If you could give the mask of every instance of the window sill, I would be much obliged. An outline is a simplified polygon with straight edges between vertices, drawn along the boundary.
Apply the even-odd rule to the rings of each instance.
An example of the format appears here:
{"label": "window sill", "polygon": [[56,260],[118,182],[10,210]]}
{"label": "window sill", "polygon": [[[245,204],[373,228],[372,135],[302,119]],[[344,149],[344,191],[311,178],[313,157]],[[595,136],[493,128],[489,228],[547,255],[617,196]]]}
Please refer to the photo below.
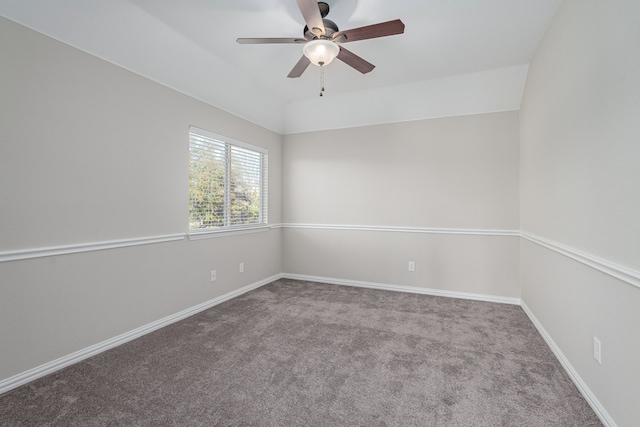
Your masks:
{"label": "window sill", "polygon": [[262,224],[254,226],[237,228],[228,228],[212,230],[190,230],[187,234],[189,240],[198,240],[231,236],[235,235],[248,234],[269,231],[272,227],[268,225]]}

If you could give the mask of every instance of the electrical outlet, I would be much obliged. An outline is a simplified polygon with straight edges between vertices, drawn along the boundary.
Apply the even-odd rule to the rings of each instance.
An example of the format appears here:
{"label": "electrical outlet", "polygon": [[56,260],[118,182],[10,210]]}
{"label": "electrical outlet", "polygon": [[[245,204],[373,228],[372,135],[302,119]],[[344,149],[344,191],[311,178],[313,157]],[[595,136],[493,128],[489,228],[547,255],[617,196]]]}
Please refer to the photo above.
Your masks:
{"label": "electrical outlet", "polygon": [[408,269],[410,272],[414,272],[415,270],[415,262],[409,262],[408,265]]}
{"label": "electrical outlet", "polygon": [[216,270],[211,270],[210,274],[210,278],[211,282],[212,282],[216,281],[217,277]]}
{"label": "electrical outlet", "polygon": [[601,343],[595,336],[593,339],[593,356],[596,361],[600,364],[602,364],[601,355]]}
{"label": "electrical outlet", "polygon": [[244,264],[242,261],[239,265],[239,272],[242,273],[244,272]]}

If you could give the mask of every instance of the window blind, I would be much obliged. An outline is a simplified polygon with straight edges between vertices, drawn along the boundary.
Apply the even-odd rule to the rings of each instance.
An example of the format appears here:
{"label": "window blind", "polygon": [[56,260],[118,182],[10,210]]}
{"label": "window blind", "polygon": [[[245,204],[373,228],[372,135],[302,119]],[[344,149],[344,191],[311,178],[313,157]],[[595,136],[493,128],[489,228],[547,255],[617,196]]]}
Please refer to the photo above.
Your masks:
{"label": "window blind", "polygon": [[190,207],[189,226],[190,230],[198,230],[232,228],[267,224],[268,199],[267,195],[268,153],[266,149],[191,127],[189,134],[190,168]]}

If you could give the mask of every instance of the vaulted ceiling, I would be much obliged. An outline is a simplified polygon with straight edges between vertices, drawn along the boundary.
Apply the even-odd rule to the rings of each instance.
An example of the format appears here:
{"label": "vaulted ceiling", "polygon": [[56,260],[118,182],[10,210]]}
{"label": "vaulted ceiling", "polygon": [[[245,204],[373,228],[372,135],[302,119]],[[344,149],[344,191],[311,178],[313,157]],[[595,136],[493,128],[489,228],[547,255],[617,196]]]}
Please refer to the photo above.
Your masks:
{"label": "vaulted ceiling", "polygon": [[518,109],[528,63],[562,0],[325,0],[332,7],[328,17],[343,30],[399,18],[406,24],[405,34],[349,43],[348,49],[377,66],[372,72],[363,75],[337,60],[325,69],[326,96],[319,98],[320,69],[311,65],[299,79],[285,77],[302,55],[302,45],[240,45],[235,42],[237,37],[301,37],[305,23],[294,0],[0,0],[0,15],[196,98],[280,133],[288,133],[452,115]]}

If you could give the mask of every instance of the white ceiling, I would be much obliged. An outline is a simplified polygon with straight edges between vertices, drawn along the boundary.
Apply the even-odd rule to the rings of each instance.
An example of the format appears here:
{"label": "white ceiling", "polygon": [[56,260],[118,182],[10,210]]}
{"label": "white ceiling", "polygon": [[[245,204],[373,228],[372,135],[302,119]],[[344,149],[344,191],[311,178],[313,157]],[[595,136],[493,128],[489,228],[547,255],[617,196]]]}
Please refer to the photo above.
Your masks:
{"label": "white ceiling", "polygon": [[[301,45],[239,45],[234,41],[239,37],[301,37],[304,21],[294,0],[0,0],[0,15],[196,98],[280,133],[286,133],[442,116],[519,108],[528,63],[562,0],[325,0],[332,7],[329,16],[343,30],[400,18],[406,25],[405,34],[350,43],[348,49],[377,66],[371,73],[363,75],[337,60],[325,69],[326,95],[319,99],[320,69],[311,65],[299,79],[285,77],[301,56]],[[453,101],[462,108],[452,107]]]}

